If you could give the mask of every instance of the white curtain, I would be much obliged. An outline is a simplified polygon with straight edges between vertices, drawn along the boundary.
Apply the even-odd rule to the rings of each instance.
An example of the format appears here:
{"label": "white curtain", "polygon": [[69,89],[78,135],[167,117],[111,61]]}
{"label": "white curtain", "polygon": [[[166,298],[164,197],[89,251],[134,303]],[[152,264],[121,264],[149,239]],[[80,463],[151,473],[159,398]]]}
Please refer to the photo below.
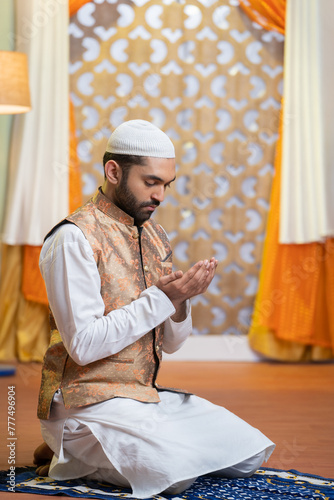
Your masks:
{"label": "white curtain", "polygon": [[68,213],[69,101],[69,88],[68,65],[69,58],[68,35],[68,23],[69,19],[68,0],[15,0],[16,32],[15,39],[17,51],[25,52],[28,56],[32,111],[15,117],[11,143],[8,189],[3,239],[4,243],[11,245],[23,244],[41,245],[44,237],[51,227]]}
{"label": "white curtain", "polygon": [[333,92],[334,70],[334,0],[289,0],[287,4],[284,73],[284,113],[280,231],[280,243],[305,243],[322,240],[326,237],[334,235],[334,101]]}
{"label": "white curtain", "polygon": [[[3,222],[4,210],[6,194],[6,184],[8,168],[8,159],[10,139],[11,134],[12,116],[8,115],[0,115],[0,229],[2,228]],[[13,50],[13,44],[8,35],[14,30],[14,11],[12,3],[12,0],[2,0],[1,4],[0,27],[0,50],[4,50],[9,51]]]}

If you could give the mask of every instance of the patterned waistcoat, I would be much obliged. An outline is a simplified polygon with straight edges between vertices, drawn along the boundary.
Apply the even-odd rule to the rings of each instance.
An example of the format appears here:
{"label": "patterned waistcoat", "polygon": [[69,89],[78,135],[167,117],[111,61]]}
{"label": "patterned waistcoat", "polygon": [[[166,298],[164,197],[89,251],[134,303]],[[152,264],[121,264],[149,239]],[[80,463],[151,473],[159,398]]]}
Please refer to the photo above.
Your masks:
{"label": "patterned waistcoat", "polygon": [[[171,272],[172,266],[172,252],[165,232],[155,221],[149,220],[144,223],[140,234],[137,227],[133,225],[133,219],[108,200],[99,190],[93,198],[62,222],[72,222],[80,228],[93,249],[94,256],[101,280],[101,293],[105,306],[105,315],[112,311],[130,303],[137,298],[145,288],[155,284],[160,277]],[[83,366],[77,365],[68,354],[64,346],[51,313],[50,323],[51,327],[51,340],[44,359],[38,409],[38,418],[43,419],[49,418],[51,403],[55,391],[60,387],[66,408],[79,407],[103,401],[115,397],[124,397],[146,402],[159,402],[156,379],[160,363],[163,333],[163,325],[159,326],[116,354]]]}

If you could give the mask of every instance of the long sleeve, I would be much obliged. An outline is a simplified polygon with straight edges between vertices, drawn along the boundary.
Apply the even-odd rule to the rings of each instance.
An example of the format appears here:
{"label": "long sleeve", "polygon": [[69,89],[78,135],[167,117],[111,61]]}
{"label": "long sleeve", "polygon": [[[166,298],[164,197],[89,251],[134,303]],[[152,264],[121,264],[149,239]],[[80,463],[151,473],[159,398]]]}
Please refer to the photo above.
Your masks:
{"label": "long sleeve", "polygon": [[162,350],[167,353],[171,354],[181,348],[192,331],[192,323],[190,301],[187,301],[187,316],[185,320],[181,322],[174,322],[170,317],[166,319],[165,324],[163,343]]}
{"label": "long sleeve", "polygon": [[[62,226],[50,237],[46,241],[42,249],[40,260],[40,268],[45,281],[50,305],[59,331],[67,351],[74,361],[82,366],[116,353],[133,343],[153,328],[162,323],[175,312],[174,306],[165,294],[154,285],[143,292],[139,298],[128,305],[104,315],[104,305],[100,292],[100,278],[91,247],[79,228],[72,224],[67,224]],[[167,336],[170,337],[169,343],[176,349],[177,322],[167,326]]]}

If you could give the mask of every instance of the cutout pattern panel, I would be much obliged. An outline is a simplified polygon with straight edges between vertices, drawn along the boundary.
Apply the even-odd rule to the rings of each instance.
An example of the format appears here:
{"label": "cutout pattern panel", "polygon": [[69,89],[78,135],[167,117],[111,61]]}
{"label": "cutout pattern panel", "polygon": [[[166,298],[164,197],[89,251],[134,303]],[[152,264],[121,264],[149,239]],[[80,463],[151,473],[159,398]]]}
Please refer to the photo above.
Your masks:
{"label": "cutout pattern panel", "polygon": [[258,280],[272,178],[283,79],[283,37],[275,32],[267,32],[247,18],[235,0],[166,0],[159,2],[148,0],[119,1],[111,0],[96,0],[83,6],[70,21],[71,56],[71,95],[76,111],[79,156],[81,160],[84,196],[87,200],[103,181],[102,158],[107,139],[114,128],[125,120],[140,118],[151,121],[166,132],[175,144],[177,156],[177,179],[172,188],[166,192],[166,197],[156,216],[169,234],[174,251],[174,266],[185,271],[197,260],[214,256],[219,260],[217,274],[205,295],[193,299],[194,334],[244,334],[248,331]]}

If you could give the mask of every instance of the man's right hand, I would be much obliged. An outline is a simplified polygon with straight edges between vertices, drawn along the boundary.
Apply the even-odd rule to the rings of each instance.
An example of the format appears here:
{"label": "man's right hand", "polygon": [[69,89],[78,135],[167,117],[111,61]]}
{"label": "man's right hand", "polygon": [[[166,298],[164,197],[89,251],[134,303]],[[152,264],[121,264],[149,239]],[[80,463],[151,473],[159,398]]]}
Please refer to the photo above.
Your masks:
{"label": "man's right hand", "polygon": [[174,272],[167,276],[161,277],[155,285],[166,294],[173,304],[176,310],[187,300],[206,291],[214,276],[218,261],[213,258],[210,261],[206,260],[198,262],[185,273],[178,271]]}

